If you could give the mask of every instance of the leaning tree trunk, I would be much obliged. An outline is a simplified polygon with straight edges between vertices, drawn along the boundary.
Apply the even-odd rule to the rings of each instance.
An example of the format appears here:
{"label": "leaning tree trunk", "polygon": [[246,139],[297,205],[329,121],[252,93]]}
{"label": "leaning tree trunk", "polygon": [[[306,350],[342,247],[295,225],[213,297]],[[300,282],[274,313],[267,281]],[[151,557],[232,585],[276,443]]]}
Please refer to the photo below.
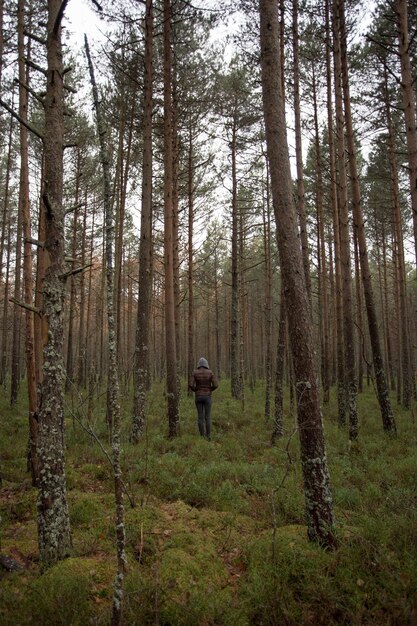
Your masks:
{"label": "leaning tree trunk", "polygon": [[359,248],[359,258],[364,291],[364,295],[368,321],[368,326],[371,345],[378,400],[380,408],[384,431],[392,435],[396,434],[396,424],[392,410],[382,354],[377,317],[368,258],[360,189],[356,160],[356,152],[352,120],[347,58],[344,6],[344,0],[340,0],[341,65],[343,85],[343,94],[346,129],[346,139],[351,181],[354,227],[356,232]]}
{"label": "leaning tree trunk", "polygon": [[284,284],[286,306],[289,322],[291,346],[295,371],[298,407],[298,421],[309,540],[315,540],[327,547],[334,547],[336,543],[330,483],[325,450],[319,394],[311,310],[305,280],[297,224],[297,217],[292,194],[292,185],[285,122],[285,108],[281,85],[279,54],[279,26],[275,0],[260,0],[261,65],[264,114],[268,157],[270,165],[272,195],[277,226],[277,238]]}
{"label": "leaning tree trunk", "polygon": [[141,234],[139,256],[139,290],[135,354],[135,370],[134,374],[135,388],[131,435],[132,442],[136,443],[144,431],[145,425],[145,409],[146,395],[150,385],[149,348],[149,342],[151,315],[152,279],[152,109],[153,87],[153,0],[147,0],[146,5],[145,30],[144,88],[144,138],[143,149],[142,184]]}
{"label": "leaning tree trunk", "polygon": [[45,275],[43,291],[43,316],[47,325],[46,342],[43,348],[43,375],[39,413],[39,475],[38,526],[40,561],[50,566],[68,555],[71,545],[70,525],[67,502],[64,460],[64,383],[65,371],[63,353],[64,307],[66,276],[64,261],[64,214],[62,197],[63,191],[64,102],[63,93],[63,71],[61,38],[62,0],[48,0],[47,48],[47,89],[45,98],[44,171],[42,198],[45,214],[45,248],[49,262]]}
{"label": "leaning tree trunk", "polygon": [[116,513],[115,517],[117,562],[117,570],[114,583],[111,626],[118,626],[122,621],[123,585],[127,561],[125,551],[125,534],[122,473],[120,460],[121,454],[121,413],[119,397],[119,381],[117,363],[117,342],[114,297],[114,217],[112,207],[110,176],[110,162],[105,142],[106,131],[101,113],[99,97],[94,75],[94,71],[89,51],[87,38],[85,35],[85,48],[88,61],[96,115],[97,128],[100,144],[100,155],[103,173],[103,201],[105,217],[105,245],[106,279],[108,337],[108,414],[112,427],[112,457]]}

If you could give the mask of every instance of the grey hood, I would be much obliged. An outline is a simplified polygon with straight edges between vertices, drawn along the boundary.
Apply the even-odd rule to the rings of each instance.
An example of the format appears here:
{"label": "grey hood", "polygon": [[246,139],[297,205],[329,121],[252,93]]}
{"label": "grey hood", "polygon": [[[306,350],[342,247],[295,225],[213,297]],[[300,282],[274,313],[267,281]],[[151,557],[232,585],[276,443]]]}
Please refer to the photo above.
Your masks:
{"label": "grey hood", "polygon": [[207,360],[204,358],[200,358],[198,362],[197,368],[199,368],[203,367],[207,369],[209,369],[209,365]]}

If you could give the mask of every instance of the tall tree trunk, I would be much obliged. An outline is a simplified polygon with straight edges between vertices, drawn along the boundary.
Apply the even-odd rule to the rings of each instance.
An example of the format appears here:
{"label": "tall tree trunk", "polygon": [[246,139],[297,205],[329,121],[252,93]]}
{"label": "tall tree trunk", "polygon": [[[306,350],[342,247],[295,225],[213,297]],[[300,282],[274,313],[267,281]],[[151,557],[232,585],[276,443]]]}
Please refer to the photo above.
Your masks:
{"label": "tall tree trunk", "polygon": [[300,102],[299,55],[298,9],[298,0],[292,0],[292,34],[294,86],[294,107],[295,129],[295,144],[297,179],[297,209],[299,218],[300,230],[300,237],[302,252],[303,264],[306,280],[306,285],[309,298],[311,300],[311,287],[307,223],[305,205],[304,178],[302,151],[301,116]]}
{"label": "tall tree trunk", "polygon": [[178,386],[175,313],[174,270],[174,222],[173,185],[173,167],[172,78],[171,28],[172,18],[170,0],[164,0],[164,252],[165,274],[165,336],[166,358],[166,371],[168,414],[169,437],[175,437],[179,435],[179,390]]}
{"label": "tall tree trunk", "polygon": [[270,166],[272,194],[277,228],[277,238],[284,284],[285,298],[290,328],[290,335],[296,382],[298,409],[298,419],[308,532],[309,539],[317,541],[327,547],[334,547],[336,543],[330,483],[325,450],[315,358],[311,310],[304,275],[298,232],[296,211],[293,200],[288,148],[286,134],[285,109],[281,85],[279,53],[279,26],[275,0],[260,0],[260,21],[262,86],[267,149]]}
{"label": "tall tree trunk", "polygon": [[[192,381],[192,374],[195,366],[194,341],[194,291],[193,287],[194,279],[193,237],[194,209],[194,194],[193,190],[194,186],[193,177],[193,127],[191,113],[190,111],[189,130],[188,157],[188,277],[188,339],[187,362],[187,380]],[[189,389],[189,395],[193,394],[190,388]]]}
{"label": "tall tree trunk", "polygon": [[[80,279],[80,308],[79,319],[78,348],[77,379],[79,386],[84,387],[86,386],[86,369],[87,347],[86,334],[85,330],[86,314],[85,273],[82,271]],[[87,227],[87,203],[88,197],[86,188],[85,192],[81,247],[81,266],[84,267],[86,263],[86,249]]]}
{"label": "tall tree trunk", "polygon": [[330,383],[329,369],[330,371],[329,327],[327,270],[326,255],[325,224],[323,202],[323,181],[319,131],[317,99],[315,71],[313,64],[313,96],[315,140],[316,196],[316,200],[318,219],[319,242],[318,251],[320,270],[320,301],[321,337],[322,348],[321,351],[321,364],[323,395],[323,403],[329,403]]}
{"label": "tall tree trunk", "polygon": [[265,298],[264,308],[265,326],[265,342],[266,346],[264,351],[265,355],[265,366],[264,370],[265,382],[265,419],[269,421],[271,413],[271,394],[272,372],[272,275],[271,252],[271,217],[269,172],[267,167],[267,175],[265,183],[266,187],[266,205],[263,206],[263,228],[264,250],[265,267],[264,272]]}
{"label": "tall tree trunk", "polygon": [[[67,392],[71,389],[74,383],[74,330],[76,299],[76,277],[71,275],[70,282],[69,316],[68,319],[68,338],[67,355],[66,378],[66,383],[65,387]],[[81,157],[80,150],[77,148],[77,157],[75,191],[75,197],[74,199],[75,207],[73,215],[71,253],[72,261],[71,263],[73,272],[76,266],[77,242],[79,199],[81,171]]]}
{"label": "tall tree trunk", "polygon": [[411,4],[406,0],[395,0],[395,8],[398,20],[398,46],[401,70],[401,83],[403,98],[404,115],[406,131],[406,138],[408,157],[408,164],[411,195],[411,204],[413,220],[415,255],[415,260],[417,265],[417,139],[416,116],[416,96],[414,88],[414,79],[411,65],[410,48],[410,42],[408,24],[408,7]]}
{"label": "tall tree trunk", "polygon": [[374,372],[381,415],[384,430],[391,435],[396,434],[396,424],[392,410],[382,354],[377,317],[372,285],[372,281],[368,258],[361,198],[360,186],[357,169],[355,144],[351,110],[347,55],[347,48],[344,6],[345,0],[339,0],[340,4],[341,65],[343,81],[343,96],[345,113],[346,133],[346,139],[349,163],[351,183],[354,226],[358,241],[361,272],[364,290],[364,295],[373,360]]}
{"label": "tall tree trunk", "polygon": [[275,385],[274,414],[274,421],[272,435],[271,439],[273,443],[284,434],[283,419],[283,386],[284,368],[286,349],[287,321],[284,298],[285,296],[284,287],[281,278],[281,290],[280,307],[278,331],[277,355],[276,362]]}
{"label": "tall tree trunk", "polygon": [[153,0],[146,0],[145,29],[144,89],[144,132],[142,178],[141,234],[139,256],[139,296],[138,301],[135,358],[135,370],[134,374],[135,390],[132,422],[131,439],[134,443],[138,441],[145,428],[145,412],[146,394],[150,386],[150,361],[149,357],[152,292],[152,273],[153,257],[152,234],[152,109],[153,93]]}
{"label": "tall tree trunk", "polygon": [[386,64],[384,67],[384,92],[385,112],[387,124],[388,136],[388,153],[390,168],[390,185],[393,215],[393,226],[396,257],[398,273],[398,279],[395,283],[395,287],[398,288],[401,335],[401,348],[400,353],[401,357],[400,366],[402,371],[402,375],[398,377],[397,385],[402,380],[402,403],[405,408],[410,408],[411,404],[411,387],[409,378],[410,368],[410,357],[409,352],[410,348],[409,335],[409,325],[407,301],[407,290],[405,264],[403,229],[401,213],[399,187],[398,171],[390,100],[388,90],[388,77]]}
{"label": "tall tree trunk", "polygon": [[241,312],[239,304],[239,237],[238,226],[239,222],[238,217],[237,182],[236,163],[236,145],[237,125],[234,118],[232,129],[231,149],[232,179],[232,255],[231,262],[232,266],[231,270],[232,276],[231,311],[230,346],[230,367],[231,389],[232,397],[240,400],[242,397],[242,384],[240,368],[240,350],[239,352],[240,340]]}
{"label": "tall tree trunk", "polygon": [[[4,290],[1,349],[0,364],[0,385],[4,385],[7,374],[7,351],[9,295],[10,264],[11,242],[11,220],[9,203],[10,197],[10,180],[12,168],[12,149],[13,127],[13,119],[11,116],[10,121],[6,167],[6,174],[3,193],[4,195],[3,200],[2,219],[0,261],[1,266],[0,271],[1,280],[4,281]],[[6,270],[4,273],[4,261],[3,263],[6,232],[7,232],[6,258]]]}
{"label": "tall tree trunk", "polygon": [[335,73],[335,87],[337,139],[338,175],[338,196],[341,264],[342,278],[343,320],[345,372],[345,390],[349,414],[349,437],[352,441],[358,437],[357,390],[354,332],[350,246],[349,212],[345,152],[345,138],[342,85],[341,38],[340,33],[342,17],[341,13],[343,0],[333,0],[333,41]]}
{"label": "tall tree trunk", "polygon": [[117,366],[117,341],[114,296],[114,217],[112,207],[110,176],[110,162],[105,141],[106,131],[101,113],[100,103],[86,35],[85,38],[85,48],[88,61],[96,115],[97,128],[100,144],[100,155],[103,173],[103,201],[105,217],[105,245],[107,312],[108,332],[108,412],[110,416],[112,427],[112,457],[116,514],[115,518],[117,562],[117,572],[115,577],[112,610],[111,626],[120,626],[122,618],[123,594],[123,585],[127,561],[125,551],[125,535],[122,474],[120,459],[121,455],[121,413],[119,395],[119,380]]}
{"label": "tall tree trunk", "polygon": [[339,213],[336,174],[335,136],[334,127],[332,97],[331,51],[332,47],[330,28],[330,0],[325,0],[326,40],[326,72],[327,94],[327,109],[330,177],[330,191],[332,208],[334,251],[335,295],[336,323],[337,369],[338,422],[342,428],[346,422],[345,364],[344,345],[342,280]]}
{"label": "tall tree trunk", "polygon": [[[19,210],[22,216],[24,241],[23,276],[24,286],[24,302],[33,307],[33,283],[32,268],[31,227],[29,195],[28,137],[28,131],[24,125],[20,123],[20,154],[21,160],[19,198]],[[38,408],[36,384],[34,341],[34,312],[26,309],[25,314],[25,337],[26,369],[28,393],[29,415],[29,462],[33,485],[37,485],[39,471],[37,450],[38,428]],[[27,121],[28,113],[28,96],[27,91],[23,85],[29,83],[29,77],[26,71],[25,60],[24,32],[25,26],[25,0],[19,0],[18,7],[18,45],[19,67],[19,114],[22,120]]]}
{"label": "tall tree trunk", "polygon": [[[21,365],[20,360],[20,356],[21,348],[20,343],[21,307],[16,305],[13,317],[12,332],[12,348],[11,377],[10,400],[10,404],[13,405],[17,402],[20,378],[20,369]],[[20,302],[22,300],[21,296],[22,272],[22,239],[23,217],[22,211],[19,209],[17,219],[16,244],[15,266],[14,289],[14,301]]]}
{"label": "tall tree trunk", "polygon": [[70,524],[67,504],[63,438],[64,420],[64,388],[63,335],[64,309],[66,274],[64,262],[64,213],[62,200],[63,188],[63,150],[64,128],[63,71],[61,38],[61,21],[63,13],[61,0],[48,0],[47,49],[47,89],[45,99],[45,129],[44,138],[45,162],[42,200],[45,212],[45,247],[49,262],[45,277],[43,295],[43,313],[47,326],[47,338],[43,351],[43,376],[39,414],[39,478],[38,525],[40,560],[50,566],[68,555],[71,545]]}

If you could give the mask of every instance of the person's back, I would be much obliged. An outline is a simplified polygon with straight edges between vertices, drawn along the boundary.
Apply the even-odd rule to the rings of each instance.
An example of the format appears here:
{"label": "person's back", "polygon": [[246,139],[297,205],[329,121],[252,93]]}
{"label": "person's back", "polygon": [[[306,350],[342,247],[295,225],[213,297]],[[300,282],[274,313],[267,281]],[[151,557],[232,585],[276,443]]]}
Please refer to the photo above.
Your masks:
{"label": "person's back", "polygon": [[210,369],[206,358],[200,358],[196,369],[193,373],[192,379],[189,384],[190,389],[195,392],[195,399],[198,415],[198,421],[199,431],[202,436],[204,435],[204,426],[205,424],[206,437],[210,440],[210,433],[211,423],[210,419],[211,407],[211,392],[217,388],[217,382],[213,373]]}

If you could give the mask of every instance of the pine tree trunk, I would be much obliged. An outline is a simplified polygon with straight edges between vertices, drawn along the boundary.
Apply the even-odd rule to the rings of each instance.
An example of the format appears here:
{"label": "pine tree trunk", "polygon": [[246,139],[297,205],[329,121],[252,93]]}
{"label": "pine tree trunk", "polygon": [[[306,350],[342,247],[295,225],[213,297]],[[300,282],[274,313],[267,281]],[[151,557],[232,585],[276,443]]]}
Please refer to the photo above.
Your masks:
{"label": "pine tree trunk", "polygon": [[332,100],[331,61],[331,53],[332,45],[330,33],[330,0],[325,0],[326,22],[326,72],[327,94],[327,108],[330,176],[330,190],[332,209],[333,226],[334,254],[335,296],[336,322],[337,374],[338,420],[339,427],[343,427],[346,421],[345,367],[343,319],[342,276],[340,238],[339,212],[336,179],[335,133],[334,128]]}
{"label": "pine tree trunk", "polygon": [[329,403],[330,387],[329,365],[330,355],[329,340],[330,330],[329,325],[327,271],[326,255],[325,226],[323,203],[323,182],[319,131],[315,70],[313,64],[313,96],[315,139],[316,183],[316,200],[318,219],[318,233],[319,239],[318,254],[320,269],[320,301],[321,337],[322,350],[321,348],[321,364],[323,395],[323,403]]}
{"label": "pine tree trunk", "polygon": [[[74,383],[74,329],[76,301],[76,280],[75,276],[71,276],[70,281],[70,294],[69,305],[68,328],[66,379],[65,387],[67,392],[71,389]],[[75,260],[77,253],[77,240],[79,200],[81,169],[80,161],[81,157],[79,148],[77,152],[76,179],[75,184],[75,194],[74,201],[75,207],[73,215],[71,251],[72,263],[72,271],[76,266]]]}
{"label": "pine tree trunk", "polygon": [[414,81],[411,63],[410,50],[410,42],[408,26],[408,7],[411,4],[406,0],[395,0],[395,10],[397,14],[398,22],[398,48],[400,60],[401,72],[401,83],[403,98],[404,115],[406,131],[406,138],[408,157],[408,165],[411,195],[411,204],[413,220],[415,255],[416,265],[417,263],[417,139],[416,116],[416,96],[414,88]]}
{"label": "pine tree trunk", "polygon": [[[272,373],[272,277],[271,254],[271,219],[270,194],[269,173],[267,167],[266,190],[266,206],[263,207],[263,229],[265,266],[264,273],[265,297],[264,311],[265,323],[265,366],[264,370],[265,374],[265,419],[269,421],[271,414],[271,395]],[[254,331],[251,336],[254,336]]]}
{"label": "pine tree trunk", "polygon": [[315,358],[311,310],[305,281],[298,233],[296,212],[292,195],[292,188],[285,120],[285,109],[281,85],[279,54],[279,26],[275,0],[260,0],[261,63],[263,100],[268,159],[270,166],[272,195],[277,226],[277,239],[281,262],[287,312],[289,321],[291,345],[296,380],[298,419],[308,532],[309,540],[315,540],[328,548],[335,547],[334,521],[329,476],[325,451]]}
{"label": "pine tree trunk", "polygon": [[341,47],[340,31],[342,18],[341,13],[344,0],[333,0],[333,47],[335,70],[335,88],[336,110],[337,140],[338,174],[338,196],[341,263],[342,281],[344,354],[345,374],[345,391],[349,415],[349,440],[355,440],[358,436],[357,391],[353,313],[352,290],[352,281],[350,249],[349,209],[346,171],[343,103],[342,82]]}
{"label": "pine tree trunk", "polygon": [[171,41],[171,0],[164,0],[164,251],[165,273],[165,337],[166,359],[166,371],[168,414],[169,438],[179,436],[179,393],[177,371],[176,330],[175,321],[174,256],[174,215],[173,192],[173,149],[172,100],[172,64]]}
{"label": "pine tree trunk", "polygon": [[284,295],[284,288],[282,283],[281,286],[280,311],[279,317],[277,355],[276,362],[275,385],[274,414],[274,421],[272,435],[271,439],[273,444],[278,438],[282,437],[284,433],[283,420],[283,386],[284,368],[286,349],[287,319],[285,308]]}
{"label": "pine tree trunk", "polygon": [[114,263],[114,217],[112,207],[110,176],[110,163],[105,142],[106,131],[102,117],[97,88],[86,35],[85,37],[85,48],[89,66],[100,147],[100,155],[103,173],[103,200],[105,219],[105,245],[106,279],[108,337],[108,412],[112,426],[111,440],[113,473],[114,478],[116,546],[117,558],[117,571],[113,585],[114,589],[112,608],[111,626],[120,626],[122,619],[123,595],[123,585],[127,562],[125,551],[125,534],[122,473],[121,466],[121,412],[119,396],[119,380],[117,366],[117,341],[114,296],[114,276],[115,272]]}
{"label": "pine tree trunk", "polygon": [[70,525],[66,491],[63,432],[64,426],[64,384],[63,337],[65,286],[64,245],[64,213],[62,200],[63,188],[64,103],[63,94],[63,71],[61,37],[61,0],[48,0],[47,53],[48,68],[47,73],[47,89],[45,99],[45,129],[44,136],[45,162],[42,200],[45,212],[45,247],[49,262],[45,277],[43,291],[43,315],[47,325],[47,340],[43,349],[43,375],[39,413],[39,476],[38,525],[40,560],[44,565],[50,565],[67,556],[71,547]]}
{"label": "pine tree trunk", "polygon": [[142,193],[141,234],[139,256],[139,290],[135,354],[135,369],[134,373],[135,389],[132,423],[131,440],[136,443],[144,431],[145,425],[145,412],[146,394],[150,386],[150,361],[149,357],[150,341],[150,331],[152,296],[152,267],[153,263],[152,226],[152,115],[153,89],[153,0],[147,0],[146,5],[145,28],[144,92],[144,132],[142,178]]}
{"label": "pine tree trunk", "polygon": [[395,281],[395,287],[398,288],[399,296],[399,309],[401,333],[401,348],[399,352],[401,356],[400,366],[402,374],[398,378],[397,385],[400,386],[400,379],[402,382],[402,403],[405,408],[410,408],[411,404],[411,387],[409,379],[410,366],[409,343],[409,325],[407,301],[407,292],[403,232],[400,201],[398,171],[395,146],[391,107],[388,90],[388,78],[386,65],[384,65],[384,92],[385,110],[388,134],[388,153],[390,168],[390,182],[393,216],[393,226],[398,276],[398,280]]}
{"label": "pine tree trunk", "polygon": [[297,209],[299,218],[300,230],[300,238],[302,251],[303,265],[306,279],[307,293],[311,301],[311,287],[307,223],[305,207],[304,177],[302,151],[301,114],[300,106],[299,61],[298,43],[299,39],[298,26],[298,0],[292,0],[292,33],[294,88],[294,108],[295,130],[295,144],[297,179]]}
{"label": "pine tree trunk", "polygon": [[[194,291],[193,287],[194,279],[193,233],[194,211],[194,194],[193,189],[194,185],[193,178],[193,128],[191,114],[190,112],[189,131],[188,158],[188,277],[188,335],[187,366],[187,379],[189,383],[192,379],[192,376],[195,365],[194,342]],[[188,388],[189,396],[193,392]]]}
{"label": "pine tree trunk", "polygon": [[[7,365],[8,323],[10,268],[11,238],[11,222],[9,202],[10,198],[10,181],[12,165],[12,155],[13,117],[10,121],[6,167],[6,172],[3,195],[4,194],[3,202],[2,219],[1,239],[0,262],[1,266],[0,271],[0,276],[4,283],[3,317],[2,322],[2,335],[0,364],[0,385],[3,386],[5,382],[7,374]],[[3,263],[6,232],[7,232],[6,255],[6,270],[4,273],[4,263]]]}
{"label": "pine tree trunk", "polygon": [[347,48],[344,9],[344,0],[339,0],[340,4],[341,65],[343,81],[343,96],[345,113],[346,133],[346,139],[351,181],[354,226],[358,240],[360,264],[364,291],[364,295],[373,360],[374,372],[376,383],[378,400],[380,408],[383,427],[386,432],[392,435],[396,435],[396,424],[392,410],[382,354],[377,317],[372,285],[372,281],[368,258],[359,181],[356,162],[356,152],[352,120],[347,58]]}
{"label": "pine tree trunk", "polygon": [[236,155],[236,121],[233,120],[231,145],[232,205],[232,255],[231,262],[232,266],[231,270],[232,276],[230,343],[230,365],[231,393],[233,398],[240,400],[242,396],[240,364],[240,334],[241,318],[239,302],[239,252],[238,213],[237,190]]}
{"label": "pine tree trunk", "polygon": [[[24,243],[23,272],[24,292],[24,302],[33,307],[33,288],[31,234],[31,226],[29,196],[28,134],[26,127],[21,123],[20,128],[20,165],[19,210],[22,216]],[[29,412],[29,462],[33,486],[37,485],[39,472],[37,448],[38,430],[38,406],[36,384],[34,341],[34,313],[26,308],[25,313],[25,336],[26,370]],[[18,7],[18,44],[19,66],[19,114],[22,120],[27,121],[28,113],[28,92],[22,85],[29,84],[29,78],[25,63],[24,28],[25,4],[24,0],[19,0]]]}

